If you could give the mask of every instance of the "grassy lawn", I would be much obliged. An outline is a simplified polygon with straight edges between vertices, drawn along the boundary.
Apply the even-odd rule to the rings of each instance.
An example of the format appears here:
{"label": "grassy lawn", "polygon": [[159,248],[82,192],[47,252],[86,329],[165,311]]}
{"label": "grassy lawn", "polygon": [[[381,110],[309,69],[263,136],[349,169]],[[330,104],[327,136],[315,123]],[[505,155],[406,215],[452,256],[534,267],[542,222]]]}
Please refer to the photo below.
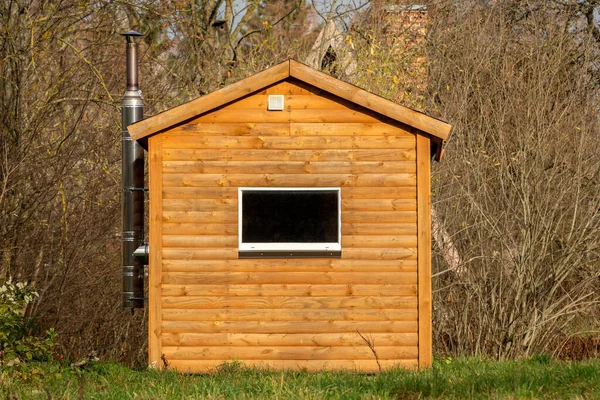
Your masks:
{"label": "grassy lawn", "polygon": [[244,368],[238,364],[228,364],[214,375],[183,375],[170,371],[134,370],[112,363],[100,363],[88,366],[82,370],[50,364],[30,364],[28,366],[2,370],[0,376],[0,397],[13,399],[48,398],[63,398],[70,399],[87,398],[135,399],[228,398],[330,399],[346,398],[351,399],[366,399],[468,398],[561,398],[600,399],[600,359],[570,363],[554,361],[543,356],[529,360],[497,362],[478,359],[444,360],[437,361],[432,369],[423,372],[394,370],[372,375],[349,373],[270,372]]}

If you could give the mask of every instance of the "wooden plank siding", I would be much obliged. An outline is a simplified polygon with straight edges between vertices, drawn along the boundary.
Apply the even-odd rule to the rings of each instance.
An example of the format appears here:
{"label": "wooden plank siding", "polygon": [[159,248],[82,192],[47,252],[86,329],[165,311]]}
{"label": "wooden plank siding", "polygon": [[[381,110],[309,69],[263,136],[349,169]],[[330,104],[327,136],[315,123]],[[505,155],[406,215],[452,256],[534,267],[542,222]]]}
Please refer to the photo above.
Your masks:
{"label": "wooden plank siding", "polygon": [[[151,213],[151,245],[162,250],[150,261],[151,283],[160,283],[150,291],[150,310],[159,310],[151,320],[150,360],[162,356],[178,371],[207,372],[226,361],[239,360],[250,366],[306,370],[343,369],[372,372],[398,365],[413,369],[420,364],[420,306],[417,283],[422,278],[419,228],[422,209],[416,184],[420,177],[417,137],[413,129],[297,80],[290,78],[180,124],[150,139],[150,149],[155,147],[154,139],[160,137],[160,157],[151,158],[150,199],[161,198]],[[238,259],[238,190],[240,186],[297,187],[342,187],[342,258]],[[266,111],[267,94],[285,94],[285,111]],[[377,359],[364,338],[376,348]]]}

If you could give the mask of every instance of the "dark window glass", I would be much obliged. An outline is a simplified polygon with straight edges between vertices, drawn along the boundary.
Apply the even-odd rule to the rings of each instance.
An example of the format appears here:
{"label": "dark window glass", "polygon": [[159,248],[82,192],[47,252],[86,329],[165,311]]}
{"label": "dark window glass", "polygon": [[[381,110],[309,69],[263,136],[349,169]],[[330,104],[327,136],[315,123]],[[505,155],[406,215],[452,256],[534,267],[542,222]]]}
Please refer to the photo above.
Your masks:
{"label": "dark window glass", "polygon": [[338,243],[338,196],[339,192],[334,190],[310,191],[278,190],[268,191],[244,190],[242,196],[243,215],[242,220],[242,239],[244,243],[321,243],[325,242]]}

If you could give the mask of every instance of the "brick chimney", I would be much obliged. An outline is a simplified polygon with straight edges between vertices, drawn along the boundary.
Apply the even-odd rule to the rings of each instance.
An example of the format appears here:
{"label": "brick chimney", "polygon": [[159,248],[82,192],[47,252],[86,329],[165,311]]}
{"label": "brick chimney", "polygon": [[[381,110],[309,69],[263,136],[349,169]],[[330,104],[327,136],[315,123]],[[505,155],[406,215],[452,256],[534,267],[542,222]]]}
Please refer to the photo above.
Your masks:
{"label": "brick chimney", "polygon": [[397,84],[401,89],[395,97],[395,101],[422,109],[423,95],[426,89],[427,83],[426,60],[426,36],[428,20],[428,11],[426,5],[405,3],[403,4],[385,4],[384,9],[388,36],[397,52],[401,53],[405,62],[399,66],[402,70],[401,81]]}

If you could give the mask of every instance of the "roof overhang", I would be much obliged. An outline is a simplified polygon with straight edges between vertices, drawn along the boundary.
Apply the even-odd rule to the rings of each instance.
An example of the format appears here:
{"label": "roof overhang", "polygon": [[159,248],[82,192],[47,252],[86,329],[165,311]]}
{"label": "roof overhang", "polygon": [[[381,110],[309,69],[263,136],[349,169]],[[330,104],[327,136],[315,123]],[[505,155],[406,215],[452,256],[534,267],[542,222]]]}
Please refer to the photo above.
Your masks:
{"label": "roof overhang", "polygon": [[430,136],[432,140],[437,146],[435,153],[435,160],[441,159],[443,142],[449,137],[452,126],[445,122],[409,108],[403,106],[321,72],[291,59],[213,92],[130,125],[128,129],[133,139],[138,141],[147,149],[147,137],[159,133],[173,126],[219,107],[291,77],[306,83],[394,120],[412,127]]}

